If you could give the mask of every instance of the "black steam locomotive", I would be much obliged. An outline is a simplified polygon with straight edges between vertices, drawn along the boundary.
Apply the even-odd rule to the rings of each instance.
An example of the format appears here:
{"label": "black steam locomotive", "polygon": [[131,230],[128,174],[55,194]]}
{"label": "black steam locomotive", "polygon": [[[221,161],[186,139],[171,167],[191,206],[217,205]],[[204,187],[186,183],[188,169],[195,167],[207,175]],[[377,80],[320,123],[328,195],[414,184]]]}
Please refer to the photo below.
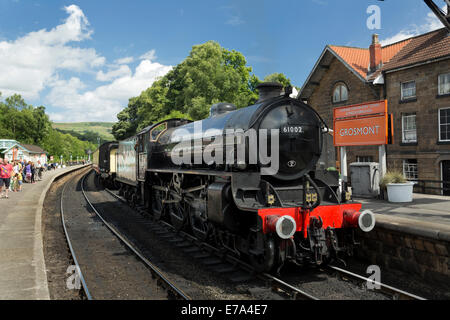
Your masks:
{"label": "black steam locomotive", "polygon": [[178,230],[188,230],[199,239],[211,242],[240,256],[246,256],[259,271],[270,271],[280,268],[287,260],[300,265],[310,263],[321,264],[337,257],[338,253],[351,253],[354,243],[354,231],[357,226],[365,232],[373,229],[375,222],[373,214],[368,211],[360,212],[361,204],[350,202],[349,195],[340,188],[337,172],[316,169],[316,165],[322,151],[322,137],[328,128],[317,112],[312,108],[298,100],[289,97],[290,92],[277,83],[264,83],[258,86],[260,97],[256,104],[237,110],[234,105],[227,103],[214,104],[211,108],[209,118],[194,122],[182,119],[171,119],[149,126],[132,138],[118,142],[117,163],[115,182],[120,188],[120,192],[131,204],[144,205],[155,219],[166,219]]}

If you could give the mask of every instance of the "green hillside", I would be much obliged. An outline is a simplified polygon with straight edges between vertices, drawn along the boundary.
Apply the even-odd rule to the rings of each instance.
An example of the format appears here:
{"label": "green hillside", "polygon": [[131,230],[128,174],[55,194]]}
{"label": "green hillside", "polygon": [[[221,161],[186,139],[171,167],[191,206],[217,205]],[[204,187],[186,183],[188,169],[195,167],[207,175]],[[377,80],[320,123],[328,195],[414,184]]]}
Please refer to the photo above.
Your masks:
{"label": "green hillside", "polygon": [[111,133],[113,122],[89,122],[67,123],[60,123],[52,122],[52,128],[64,131],[73,131],[80,134],[84,134],[90,132],[98,134],[103,141],[110,141],[115,139]]}

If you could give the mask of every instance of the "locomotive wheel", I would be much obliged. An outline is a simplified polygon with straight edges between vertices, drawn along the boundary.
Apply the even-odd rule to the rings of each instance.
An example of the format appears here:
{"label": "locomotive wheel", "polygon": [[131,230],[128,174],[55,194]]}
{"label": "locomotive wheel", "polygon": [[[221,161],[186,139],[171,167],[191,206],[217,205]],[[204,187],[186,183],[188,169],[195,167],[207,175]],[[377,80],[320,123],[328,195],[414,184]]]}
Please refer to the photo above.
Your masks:
{"label": "locomotive wheel", "polygon": [[250,262],[257,272],[271,272],[276,267],[277,255],[278,250],[277,249],[275,240],[271,237],[267,237],[264,243],[264,253],[259,255],[250,255]]}
{"label": "locomotive wheel", "polygon": [[185,209],[184,208],[183,204],[180,203],[170,204],[169,209],[170,219],[173,226],[177,231],[181,230],[184,226],[187,220],[187,214]]}
{"label": "locomotive wheel", "polygon": [[190,220],[191,228],[193,235],[202,241],[206,241],[209,235],[212,228],[210,226],[207,221],[205,221],[199,217],[196,216],[194,208],[190,207]]}
{"label": "locomotive wheel", "polygon": [[164,206],[162,200],[163,200],[162,197],[161,191],[157,190],[153,190],[152,194],[152,198],[151,205],[153,216],[156,220],[160,220],[162,217],[164,213]]}

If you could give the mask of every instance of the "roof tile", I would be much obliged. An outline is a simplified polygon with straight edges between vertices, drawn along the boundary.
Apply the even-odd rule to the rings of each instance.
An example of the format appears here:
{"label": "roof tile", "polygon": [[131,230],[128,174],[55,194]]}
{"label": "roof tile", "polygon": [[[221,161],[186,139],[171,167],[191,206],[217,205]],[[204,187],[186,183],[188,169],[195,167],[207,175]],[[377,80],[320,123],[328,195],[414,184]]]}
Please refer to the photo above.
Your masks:
{"label": "roof tile", "polygon": [[443,28],[441,29],[411,38],[411,41],[405,46],[402,49],[391,61],[383,66],[382,70],[385,71],[391,70],[420,63],[450,55],[450,37],[447,28]]}
{"label": "roof tile", "polygon": [[[362,48],[339,46],[330,45],[329,47],[338,55],[350,66],[357,72],[365,79],[369,78],[368,77],[370,60],[370,53],[368,48]],[[408,39],[389,45],[382,47],[382,59],[383,63],[387,63],[389,61],[405,46],[411,41],[411,39]]]}

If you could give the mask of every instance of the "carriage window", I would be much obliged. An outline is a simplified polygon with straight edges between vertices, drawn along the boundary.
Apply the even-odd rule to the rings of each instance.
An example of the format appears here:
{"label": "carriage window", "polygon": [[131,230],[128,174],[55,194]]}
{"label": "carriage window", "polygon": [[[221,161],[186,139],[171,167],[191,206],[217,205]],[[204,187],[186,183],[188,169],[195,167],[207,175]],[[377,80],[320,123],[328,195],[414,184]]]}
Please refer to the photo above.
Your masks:
{"label": "carriage window", "polygon": [[167,128],[167,122],[166,122],[159,125],[152,129],[151,134],[150,132],[150,137],[151,141],[156,141],[161,133],[163,133]]}

